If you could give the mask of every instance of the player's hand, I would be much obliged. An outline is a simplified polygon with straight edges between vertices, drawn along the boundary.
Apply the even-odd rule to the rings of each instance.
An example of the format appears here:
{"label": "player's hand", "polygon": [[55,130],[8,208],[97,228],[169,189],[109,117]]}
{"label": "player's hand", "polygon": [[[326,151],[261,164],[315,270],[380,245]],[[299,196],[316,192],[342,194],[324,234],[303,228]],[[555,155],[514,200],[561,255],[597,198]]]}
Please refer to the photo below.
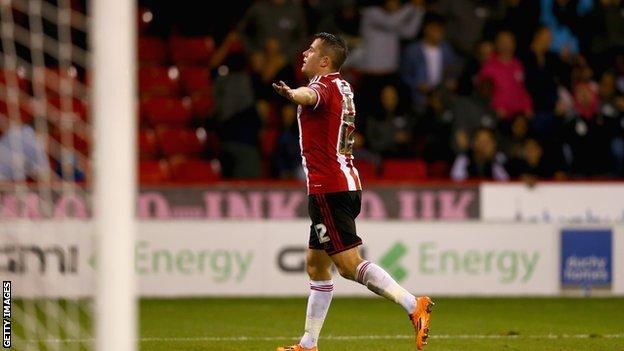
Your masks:
{"label": "player's hand", "polygon": [[286,98],[291,101],[293,101],[294,96],[293,91],[285,82],[281,81],[277,82],[279,83],[273,83],[272,85],[275,91],[280,95]]}

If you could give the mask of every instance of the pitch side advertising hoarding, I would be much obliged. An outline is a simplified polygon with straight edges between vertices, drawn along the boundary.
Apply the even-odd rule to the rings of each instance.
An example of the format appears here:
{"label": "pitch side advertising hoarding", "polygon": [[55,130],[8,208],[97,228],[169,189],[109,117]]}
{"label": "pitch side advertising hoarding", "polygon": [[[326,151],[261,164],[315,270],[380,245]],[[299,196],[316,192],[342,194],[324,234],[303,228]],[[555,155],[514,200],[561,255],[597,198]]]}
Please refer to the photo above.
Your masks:
{"label": "pitch side advertising hoarding", "polygon": [[[559,244],[557,228],[547,225],[431,224],[375,222],[362,221],[358,229],[367,244],[362,248],[366,257],[382,266],[411,291],[441,295],[551,295],[559,293]],[[301,220],[274,223],[266,222],[149,221],[140,223],[140,234],[135,245],[135,265],[140,295],[145,296],[276,295],[304,295],[308,293],[304,262],[309,223]],[[3,226],[0,243],[0,276],[14,281],[15,296],[86,296],[92,292],[97,261],[89,235],[91,229],[88,222],[39,223],[35,232],[46,235],[34,235],[32,222],[17,226]],[[369,295],[368,291],[357,284],[336,276],[336,295]]]}
{"label": "pitch side advertising hoarding", "polygon": [[[552,225],[522,224],[487,224],[465,223],[451,224],[361,221],[357,230],[366,242],[362,249],[365,257],[383,267],[410,291],[435,295],[491,295],[504,296],[527,295],[558,295],[561,291],[562,244],[561,227]],[[308,292],[308,280],[305,273],[305,254],[309,223],[301,220],[280,222],[192,221],[146,221],[139,224],[140,234],[135,243],[135,269],[140,295],[157,297],[192,296],[305,296]],[[35,228],[31,222],[6,225],[0,229],[0,277],[13,281],[14,297],[36,296],[71,297],[89,296],[94,291],[97,260],[89,234],[92,228],[87,221],[39,222]],[[613,232],[612,293],[624,295],[624,231],[622,226],[615,226]],[[343,279],[335,274],[336,294],[370,296],[369,292],[358,284]],[[584,252],[571,251],[577,262],[584,262],[588,255]],[[589,268],[604,267],[600,263]]]}
{"label": "pitch side advertising hoarding", "polygon": [[485,183],[480,186],[480,212],[482,221],[505,222],[513,221],[518,222],[570,224],[624,223],[624,183],[539,183],[532,187],[519,183],[509,184]]}
{"label": "pitch side advertising hoarding", "polygon": [[92,225],[85,221],[49,221],[41,222],[21,221],[3,222],[0,226],[0,278],[12,282],[13,297],[75,297],[88,296],[92,294],[96,278],[92,266],[95,260],[94,251],[95,243],[92,238]]}
{"label": "pitch side advertising hoarding", "polygon": [[612,250],[613,234],[611,229],[602,229],[582,228],[580,229],[563,229],[561,235],[561,283],[563,287],[572,288],[580,288],[586,290],[596,287],[610,289],[612,282]]}
{"label": "pitch side advertising hoarding", "polygon": [[[558,293],[558,234],[553,226],[515,226],[474,224],[442,225],[363,222],[358,228],[366,243],[363,248],[366,257],[384,267],[411,292],[451,295],[553,295]],[[140,289],[143,295],[216,295],[220,294],[243,295],[304,295],[308,293],[307,280],[304,270],[304,261],[309,225],[305,220],[278,224],[259,222],[252,225],[232,223],[206,226],[196,223],[187,223],[171,227],[172,231],[157,223],[145,223],[143,230],[152,234],[143,236],[137,247],[137,272],[140,277]],[[357,284],[335,276],[336,295],[369,295],[368,291]],[[212,237],[209,242],[201,238]]]}

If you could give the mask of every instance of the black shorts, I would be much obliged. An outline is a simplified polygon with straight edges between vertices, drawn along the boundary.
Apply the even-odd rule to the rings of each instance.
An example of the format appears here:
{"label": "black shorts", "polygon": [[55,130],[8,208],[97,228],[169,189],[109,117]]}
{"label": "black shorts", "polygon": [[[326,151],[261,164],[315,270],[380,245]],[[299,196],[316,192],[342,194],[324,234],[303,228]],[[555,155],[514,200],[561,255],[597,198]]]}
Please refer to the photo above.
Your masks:
{"label": "black shorts", "polygon": [[309,195],[308,208],[309,215],[312,221],[309,240],[309,249],[325,250],[330,256],[357,246],[362,244],[362,240],[356,233],[355,218],[359,215],[361,208],[361,191],[347,191],[343,192]]}

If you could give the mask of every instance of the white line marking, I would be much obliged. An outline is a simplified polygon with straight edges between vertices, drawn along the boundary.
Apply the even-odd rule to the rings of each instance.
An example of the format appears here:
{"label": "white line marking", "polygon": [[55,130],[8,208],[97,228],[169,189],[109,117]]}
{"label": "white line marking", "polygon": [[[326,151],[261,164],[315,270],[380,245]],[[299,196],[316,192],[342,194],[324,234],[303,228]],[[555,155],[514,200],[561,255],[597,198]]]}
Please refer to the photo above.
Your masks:
{"label": "white line marking", "polygon": [[[624,339],[624,334],[552,334],[530,335],[509,335],[487,334],[443,334],[437,335],[433,334],[428,338],[432,339],[455,340],[486,339],[587,339],[591,338]],[[196,342],[200,341],[213,342],[260,341],[270,341],[297,340],[300,336],[280,336],[266,337],[244,336],[223,337],[213,336],[206,336],[202,337],[145,337],[138,339],[141,342]],[[320,337],[324,340],[383,340],[412,339],[415,335],[354,335],[350,336],[332,335]],[[70,339],[14,340],[29,343],[87,343],[95,341],[93,338],[83,338],[81,339]]]}

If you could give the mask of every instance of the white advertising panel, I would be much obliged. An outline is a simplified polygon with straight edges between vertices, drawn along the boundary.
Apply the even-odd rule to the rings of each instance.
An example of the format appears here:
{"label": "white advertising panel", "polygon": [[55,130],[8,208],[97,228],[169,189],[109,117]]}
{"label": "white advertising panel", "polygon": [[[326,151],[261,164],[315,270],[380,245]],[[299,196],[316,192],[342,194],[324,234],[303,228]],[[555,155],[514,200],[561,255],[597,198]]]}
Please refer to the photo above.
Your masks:
{"label": "white advertising panel", "polygon": [[11,280],[14,297],[36,297],[40,296],[57,297],[75,297],[88,296],[93,293],[96,280],[93,269],[90,265],[94,264],[92,233],[92,226],[89,222],[76,220],[67,221],[60,220],[44,222],[18,221],[5,222],[0,225],[0,280]]}
{"label": "white advertising panel", "polygon": [[620,225],[614,227],[613,250],[613,293],[619,295],[624,295],[624,226]]}
{"label": "white advertising panel", "polygon": [[[417,293],[453,295],[551,295],[559,292],[558,269],[558,234],[556,228],[542,225],[430,224],[374,222],[361,222],[358,228],[366,243],[363,249],[367,258],[376,262],[393,274],[406,288]],[[275,223],[197,222],[176,223],[146,222],[141,224],[142,238],[137,244],[137,272],[140,278],[140,290],[143,296],[216,295],[305,295],[308,291],[307,278],[304,271],[304,263],[309,227],[307,220]],[[371,293],[358,284],[335,276],[336,295],[367,295]]]}
{"label": "white advertising panel", "polygon": [[510,221],[540,223],[624,223],[624,183],[539,183],[532,187],[520,183],[508,184],[486,183],[481,185],[481,221]]}
{"label": "white advertising panel", "polygon": [[[365,257],[383,267],[408,289],[416,294],[449,295],[556,295],[560,293],[560,226],[544,224],[520,224],[373,222],[362,221],[357,228],[365,243],[362,248]],[[190,221],[146,221],[139,224],[140,234],[135,246],[135,267],[141,296],[266,296],[307,295],[308,280],[304,271],[305,256],[309,225],[306,220],[280,222]],[[85,222],[58,223],[52,222],[34,224],[25,222],[20,224],[3,225],[0,231],[0,277],[13,281],[15,296],[61,296],[68,297],[87,296],[93,292],[96,260],[90,235],[90,225]],[[613,293],[624,294],[624,229],[619,226],[614,229],[614,246]],[[358,284],[342,278],[335,274],[336,295],[371,295],[368,291]]]}

